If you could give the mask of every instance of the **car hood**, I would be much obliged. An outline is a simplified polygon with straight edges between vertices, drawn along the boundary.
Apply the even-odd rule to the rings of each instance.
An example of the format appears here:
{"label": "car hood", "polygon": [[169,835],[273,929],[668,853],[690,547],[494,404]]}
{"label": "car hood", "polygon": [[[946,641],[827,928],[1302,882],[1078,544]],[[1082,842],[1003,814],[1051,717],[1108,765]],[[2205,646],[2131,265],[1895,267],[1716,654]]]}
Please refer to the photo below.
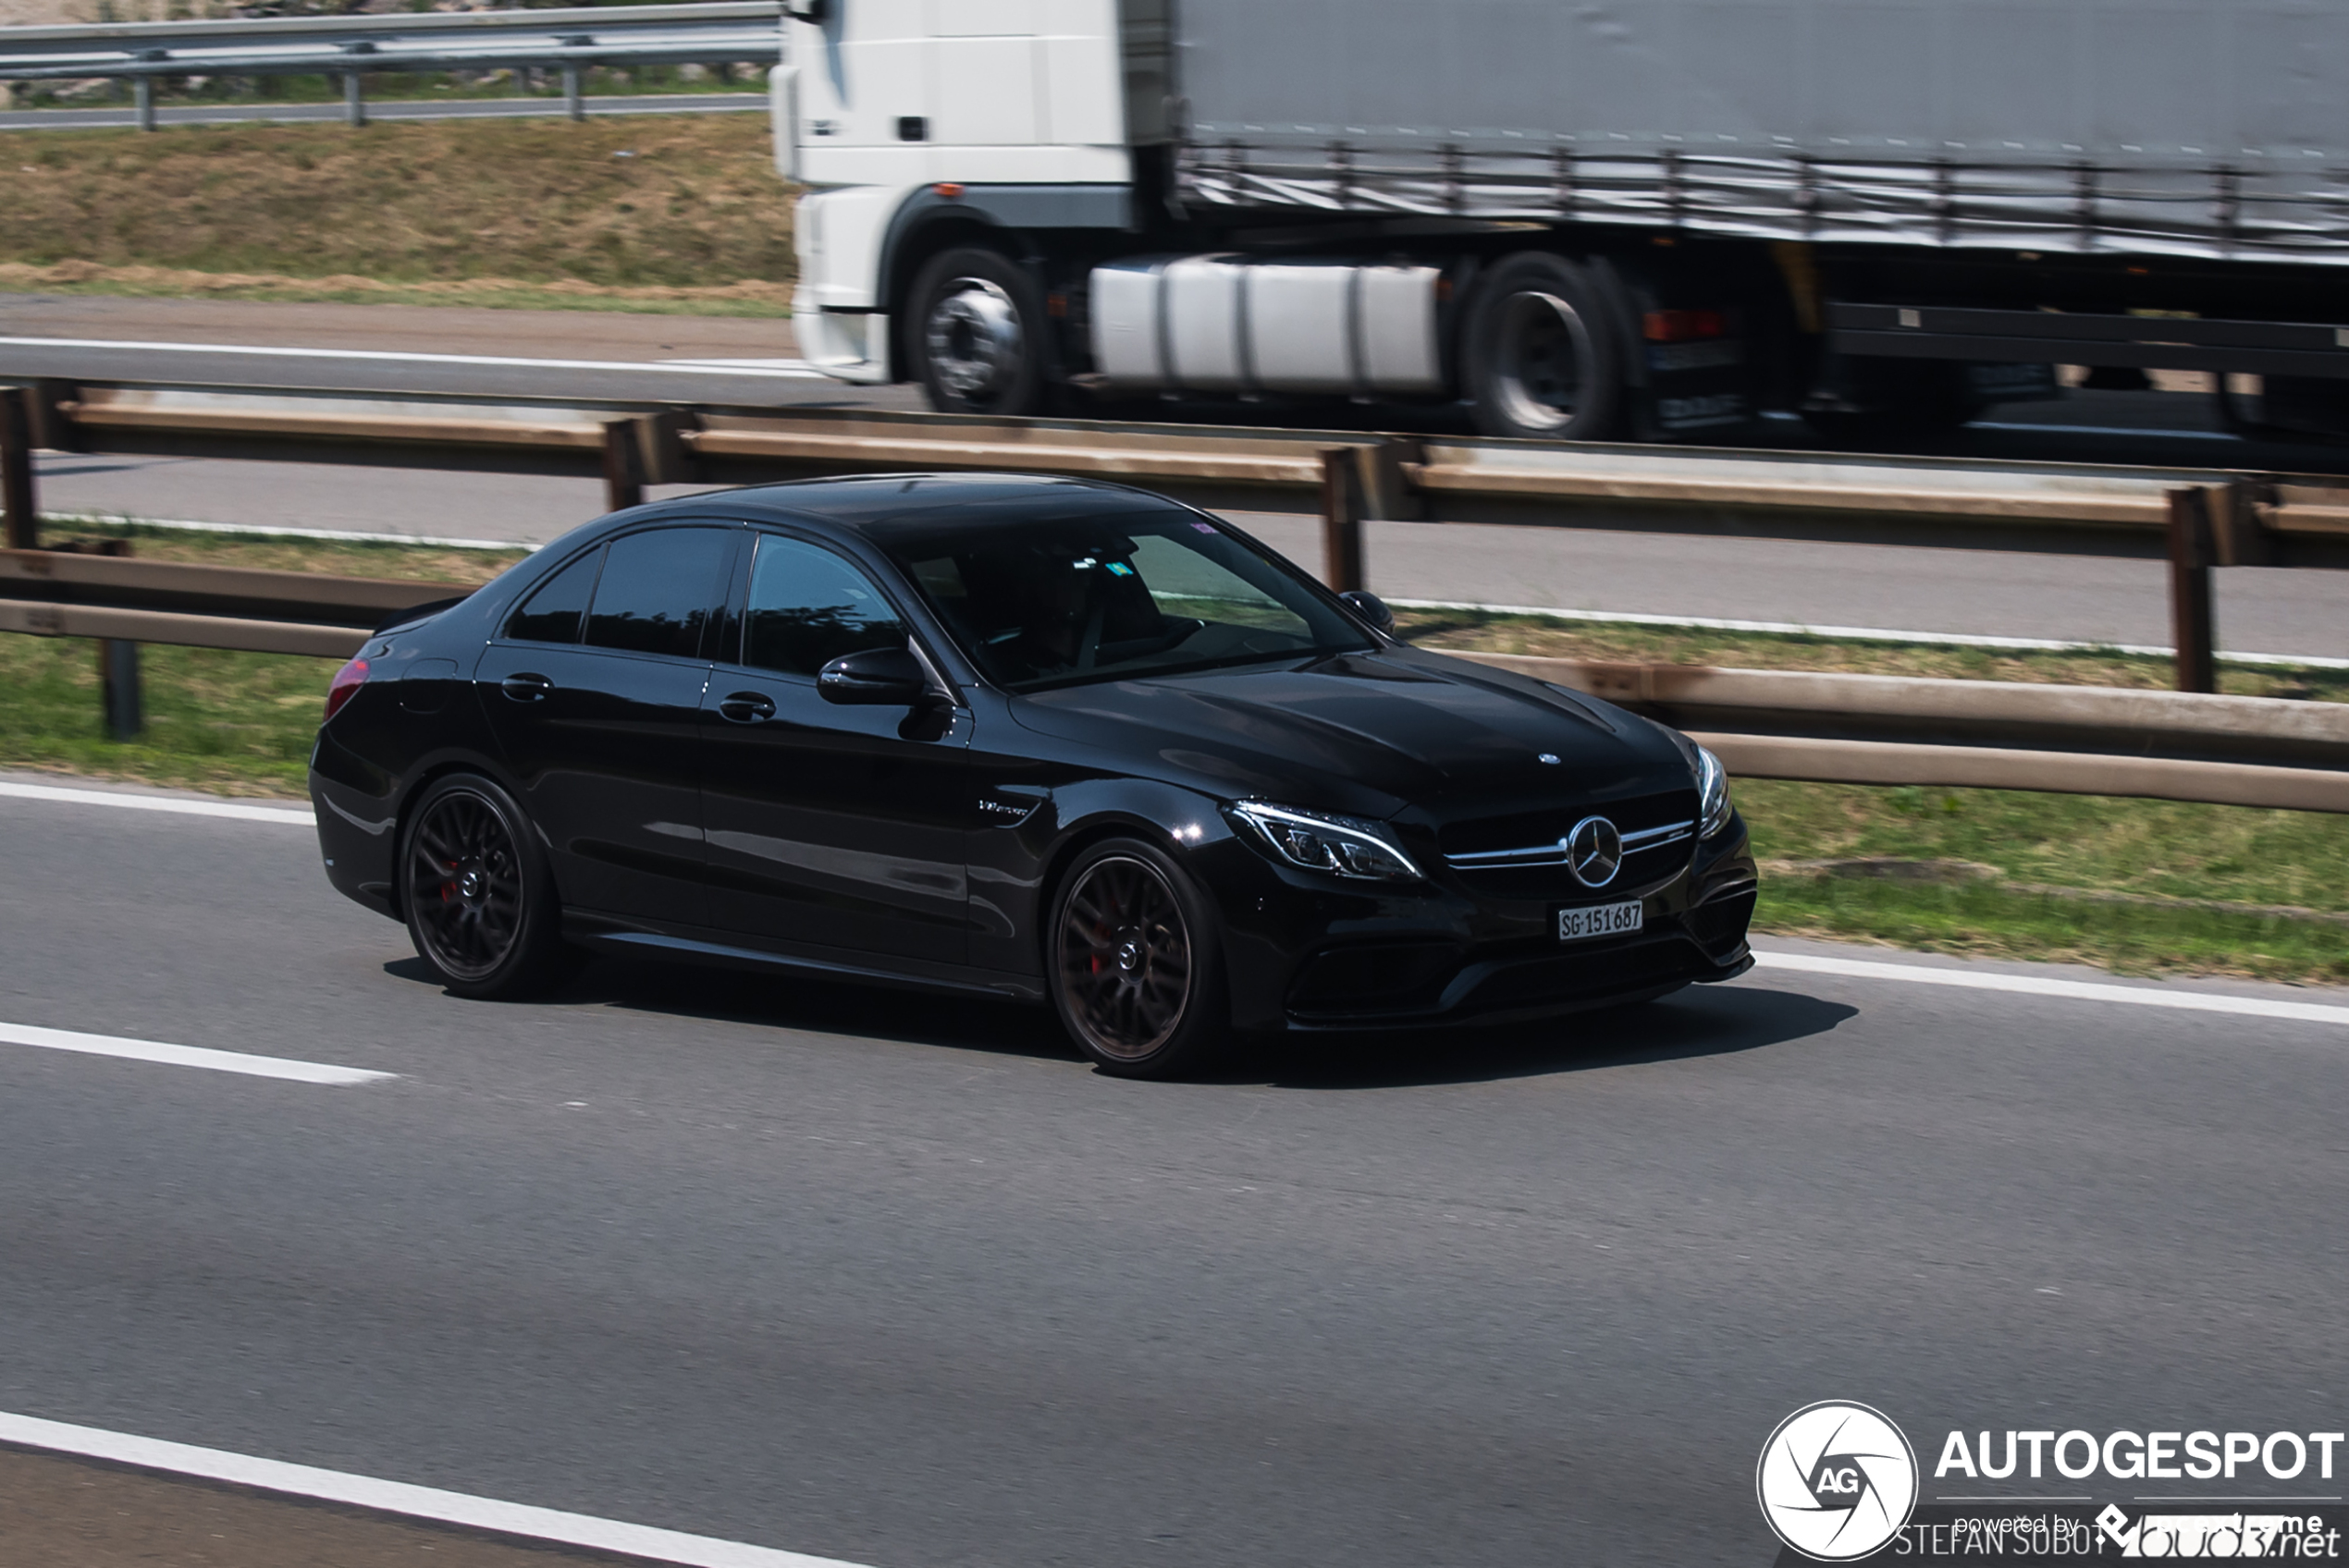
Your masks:
{"label": "car hood", "polygon": [[1166,778],[1226,799],[1262,798],[1385,818],[1414,805],[1441,817],[1466,809],[1507,809],[1510,801],[1555,802],[1562,793],[1601,799],[1689,787],[1688,756],[1670,731],[1610,705],[1496,669],[1416,650],[1396,649],[1286,666],[1263,666],[1119,681],[1029,694],[1012,701],[1015,718],[1031,730],[1096,751],[1106,766]]}

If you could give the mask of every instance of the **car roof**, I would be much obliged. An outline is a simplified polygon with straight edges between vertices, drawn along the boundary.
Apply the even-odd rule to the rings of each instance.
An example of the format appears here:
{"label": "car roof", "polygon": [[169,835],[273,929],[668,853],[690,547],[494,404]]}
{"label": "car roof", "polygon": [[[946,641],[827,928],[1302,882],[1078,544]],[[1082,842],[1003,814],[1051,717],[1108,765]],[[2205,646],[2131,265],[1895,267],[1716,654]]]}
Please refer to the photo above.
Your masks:
{"label": "car roof", "polygon": [[1019,519],[1035,521],[1174,508],[1177,503],[1146,491],[1095,480],[1004,472],[874,474],[770,484],[709,493],[664,504],[659,511],[706,512],[714,501],[754,517],[829,522],[868,533],[887,524],[918,521],[933,525],[951,521],[984,525]]}

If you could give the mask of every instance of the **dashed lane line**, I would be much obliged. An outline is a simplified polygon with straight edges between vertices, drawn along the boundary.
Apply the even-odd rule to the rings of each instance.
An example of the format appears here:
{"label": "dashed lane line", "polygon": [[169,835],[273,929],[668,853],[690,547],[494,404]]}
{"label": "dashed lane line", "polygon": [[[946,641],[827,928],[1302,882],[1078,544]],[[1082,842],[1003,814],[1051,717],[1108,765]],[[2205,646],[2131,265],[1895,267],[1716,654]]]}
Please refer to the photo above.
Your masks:
{"label": "dashed lane line", "polygon": [[858,1568],[855,1564],[795,1552],[471,1495],[0,1412],[0,1443],[95,1459],[140,1468],[535,1540],[589,1549],[687,1568]]}
{"label": "dashed lane line", "polygon": [[141,1039],[0,1023],[0,1044],[333,1086],[352,1086],[391,1080],[399,1075],[385,1072]]}
{"label": "dashed lane line", "polygon": [[1756,968],[1764,972],[1801,973],[1998,992],[2048,998],[2349,1026],[2349,1007],[2149,986],[2139,987],[1990,972],[1844,959],[1816,954],[1756,951]]}

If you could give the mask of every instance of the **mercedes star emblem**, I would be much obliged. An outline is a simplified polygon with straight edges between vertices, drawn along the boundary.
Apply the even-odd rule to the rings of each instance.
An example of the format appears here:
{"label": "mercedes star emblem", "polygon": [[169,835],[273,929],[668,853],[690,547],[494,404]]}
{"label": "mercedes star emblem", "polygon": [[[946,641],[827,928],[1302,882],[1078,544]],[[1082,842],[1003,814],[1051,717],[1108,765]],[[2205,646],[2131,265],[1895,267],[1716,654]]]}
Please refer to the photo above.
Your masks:
{"label": "mercedes star emblem", "polygon": [[1585,886],[1595,888],[1605,887],[1614,879],[1619,868],[1623,853],[1621,836],[1613,823],[1605,817],[1594,815],[1580,821],[1560,842],[1572,875]]}

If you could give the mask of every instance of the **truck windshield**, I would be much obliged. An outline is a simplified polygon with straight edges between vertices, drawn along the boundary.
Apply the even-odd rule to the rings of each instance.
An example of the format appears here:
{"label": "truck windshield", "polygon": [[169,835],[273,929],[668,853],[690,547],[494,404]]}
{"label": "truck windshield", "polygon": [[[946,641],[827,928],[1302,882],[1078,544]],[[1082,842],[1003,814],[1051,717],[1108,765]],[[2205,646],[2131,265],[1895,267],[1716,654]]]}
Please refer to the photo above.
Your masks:
{"label": "truck windshield", "polygon": [[1170,509],[1024,522],[944,524],[910,534],[889,529],[881,543],[973,661],[997,686],[1017,692],[1259,662],[1297,660],[1368,650],[1371,641],[1296,571],[1197,513]]}

